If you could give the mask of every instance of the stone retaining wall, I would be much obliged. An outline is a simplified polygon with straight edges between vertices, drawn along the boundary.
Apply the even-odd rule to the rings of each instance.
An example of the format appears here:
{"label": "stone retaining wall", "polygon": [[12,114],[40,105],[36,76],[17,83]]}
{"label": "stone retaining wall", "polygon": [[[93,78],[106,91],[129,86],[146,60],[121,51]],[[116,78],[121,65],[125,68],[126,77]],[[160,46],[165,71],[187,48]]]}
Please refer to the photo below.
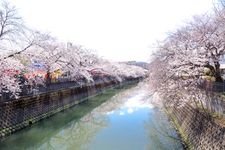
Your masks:
{"label": "stone retaining wall", "polygon": [[180,133],[183,139],[187,145],[189,149],[198,150],[224,150],[225,148],[225,128],[224,126],[217,123],[216,122],[216,121],[211,118],[206,116],[205,113],[201,112],[198,110],[189,105],[186,105],[182,107],[171,107],[167,108],[168,113],[170,116],[174,124]]}
{"label": "stone retaining wall", "polygon": [[[89,97],[100,93],[104,90],[114,86],[118,85],[119,83],[113,80],[105,81],[101,83],[91,84],[79,87],[72,87],[67,89],[51,92],[41,94],[36,96],[30,97],[22,97],[19,99],[6,102],[0,102],[0,140],[3,140],[7,136],[38,121],[42,119],[50,116],[60,111],[75,105],[85,100]],[[139,79],[131,79],[130,80],[126,80],[123,84],[131,82],[133,83],[139,81]]]}

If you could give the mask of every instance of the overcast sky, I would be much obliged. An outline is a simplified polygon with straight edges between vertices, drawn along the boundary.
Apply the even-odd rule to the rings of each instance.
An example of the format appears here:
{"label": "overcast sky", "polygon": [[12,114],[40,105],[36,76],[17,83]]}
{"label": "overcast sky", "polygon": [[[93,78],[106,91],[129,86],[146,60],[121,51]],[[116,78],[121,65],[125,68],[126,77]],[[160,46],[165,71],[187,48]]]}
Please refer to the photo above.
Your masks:
{"label": "overcast sky", "polygon": [[212,0],[8,0],[17,8],[20,15],[21,15],[28,26],[45,32],[49,32],[60,40],[65,42],[69,41],[97,51],[99,55],[115,61],[136,60],[146,61],[150,58],[152,43],[163,38],[167,32],[171,31],[182,25],[185,21],[190,20],[192,15],[198,15],[210,11],[212,7]]}

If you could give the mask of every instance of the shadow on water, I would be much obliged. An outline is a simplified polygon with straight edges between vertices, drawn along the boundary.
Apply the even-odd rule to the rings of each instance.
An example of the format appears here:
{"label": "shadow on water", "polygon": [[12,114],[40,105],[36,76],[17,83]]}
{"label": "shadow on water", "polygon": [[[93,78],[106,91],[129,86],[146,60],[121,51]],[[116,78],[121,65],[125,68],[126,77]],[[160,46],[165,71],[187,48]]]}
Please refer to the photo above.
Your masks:
{"label": "shadow on water", "polygon": [[[126,85],[126,86],[114,88],[107,90],[101,94],[97,96],[90,98],[86,99],[88,100],[80,104],[65,110],[53,116],[39,122],[10,136],[0,143],[0,149],[3,150],[8,150],[6,149],[12,150],[31,149],[35,149],[38,147],[41,149],[39,146],[43,145],[46,141],[50,141],[53,136],[56,135],[65,128],[67,128],[72,125],[70,124],[75,124],[84,116],[103,103],[108,100],[116,94],[124,90],[132,87],[136,85]],[[47,149],[53,149],[50,144]]]}
{"label": "shadow on water", "polygon": [[147,148],[150,149],[165,150],[169,150],[172,148],[175,150],[180,150],[184,149],[182,142],[179,136],[170,122],[166,114],[161,110],[157,108],[153,108],[155,109],[150,113],[152,113],[149,118],[145,123],[145,126],[147,133],[149,141]]}

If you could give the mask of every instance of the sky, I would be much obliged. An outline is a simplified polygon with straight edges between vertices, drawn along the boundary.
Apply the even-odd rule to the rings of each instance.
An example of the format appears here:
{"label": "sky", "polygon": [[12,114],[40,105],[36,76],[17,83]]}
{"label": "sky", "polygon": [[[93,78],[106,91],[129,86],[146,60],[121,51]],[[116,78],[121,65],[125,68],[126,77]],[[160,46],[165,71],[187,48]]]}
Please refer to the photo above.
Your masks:
{"label": "sky", "polygon": [[116,61],[126,61],[130,60],[145,61],[149,60],[151,53],[154,48],[154,44],[157,40],[161,40],[170,32],[183,25],[191,19],[193,15],[198,15],[209,12],[212,7],[212,0],[7,0],[17,8],[20,15],[24,20],[27,26],[41,31],[50,33],[59,40],[65,42],[71,42],[75,44],[81,45],[89,49],[95,50],[98,54],[104,58]]}

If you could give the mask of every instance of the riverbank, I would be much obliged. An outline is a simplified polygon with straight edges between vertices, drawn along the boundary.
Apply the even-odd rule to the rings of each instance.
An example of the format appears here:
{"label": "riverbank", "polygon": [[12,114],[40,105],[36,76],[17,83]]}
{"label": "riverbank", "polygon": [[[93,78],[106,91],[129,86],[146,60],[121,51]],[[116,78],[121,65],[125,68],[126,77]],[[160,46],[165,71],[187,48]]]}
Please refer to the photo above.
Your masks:
{"label": "riverbank", "polygon": [[44,93],[38,95],[26,97],[22,97],[19,99],[0,103],[0,140],[2,140],[6,137],[26,127],[30,126],[36,122],[49,117],[61,111],[78,104],[84,101],[87,101],[90,97],[101,93],[107,89],[114,87],[123,85],[127,84],[131,84],[139,82],[140,78],[131,78],[133,79],[128,79],[122,82],[121,83],[113,80],[109,80],[101,82],[89,84],[73,87],[66,89]]}
{"label": "riverbank", "polygon": [[[185,145],[184,147],[187,149],[194,150],[211,149],[216,150],[225,149],[225,140],[224,142],[225,134],[225,124],[223,116],[223,112],[224,106],[222,102],[221,95],[219,98],[218,94],[212,93],[201,97],[202,105],[198,103],[200,100],[196,99],[196,103],[188,101],[189,95],[183,93],[184,96],[186,96],[186,104],[184,101],[182,104],[176,103],[172,100],[168,101],[163,100],[159,94],[156,91],[152,96],[153,102],[159,107],[163,108],[167,114],[171,121],[171,122],[176,129],[181,138]],[[204,106],[204,108],[201,107]],[[206,93],[201,93],[204,94]]]}
{"label": "riverbank", "polygon": [[224,149],[225,147],[225,143],[224,139],[225,135],[225,127],[221,126],[221,125],[216,123],[214,119],[208,116],[203,112],[195,108],[190,105],[184,105],[184,106],[177,108],[178,107],[173,107],[167,108],[168,113],[175,126],[178,130],[182,138],[186,144],[188,149],[195,150],[210,149],[217,150]]}
{"label": "riverbank", "polygon": [[[225,140],[224,142],[225,134],[225,124],[223,116],[223,111],[217,109],[225,106],[223,104],[218,107],[217,101],[221,100],[221,98],[218,98],[218,93],[215,97],[215,93],[211,93],[211,97],[209,97],[209,93],[204,98],[202,95],[201,104],[197,103],[201,100],[196,100],[196,103],[192,103],[189,101],[180,105],[177,103],[171,103],[167,104],[167,101],[162,101],[157,93],[155,93],[155,97],[159,103],[164,103],[163,106],[173,125],[177,130],[185,144],[187,149],[194,150],[211,149],[216,150],[225,149]],[[187,94],[185,98],[190,98]]]}

